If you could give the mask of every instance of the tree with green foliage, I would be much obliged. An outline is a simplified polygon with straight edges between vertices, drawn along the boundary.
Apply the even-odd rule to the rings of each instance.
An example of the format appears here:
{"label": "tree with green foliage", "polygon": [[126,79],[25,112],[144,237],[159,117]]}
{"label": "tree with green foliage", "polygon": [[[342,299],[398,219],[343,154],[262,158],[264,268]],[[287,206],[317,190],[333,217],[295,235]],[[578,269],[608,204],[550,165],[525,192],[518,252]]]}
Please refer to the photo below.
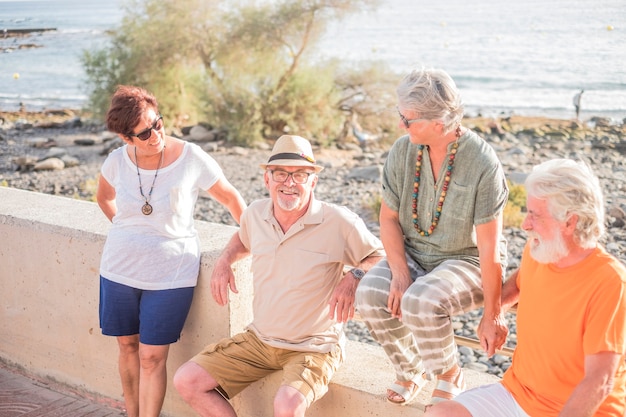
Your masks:
{"label": "tree with green foliage", "polygon": [[344,68],[338,60],[319,60],[315,48],[328,24],[352,13],[377,6],[377,0],[279,0],[226,2],[215,0],[135,0],[127,6],[121,26],[111,34],[111,43],[103,49],[84,53],[83,59],[90,93],[89,105],[95,115],[104,115],[110,95],[118,84],[131,84],[145,87],[158,97],[162,111],[172,128],[203,121],[226,131],[228,140],[234,143],[248,144],[290,132],[309,137],[321,144],[340,139],[346,135],[345,122],[351,118],[368,115],[364,127],[383,133],[394,129],[395,120],[385,111],[393,107],[393,93],[398,77],[379,63],[370,63],[364,68]]}

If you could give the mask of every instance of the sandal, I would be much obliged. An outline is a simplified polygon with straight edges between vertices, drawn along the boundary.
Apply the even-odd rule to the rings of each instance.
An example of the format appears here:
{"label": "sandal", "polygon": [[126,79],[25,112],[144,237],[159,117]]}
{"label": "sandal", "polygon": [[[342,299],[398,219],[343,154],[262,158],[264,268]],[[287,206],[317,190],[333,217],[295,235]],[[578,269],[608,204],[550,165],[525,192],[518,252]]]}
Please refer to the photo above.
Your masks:
{"label": "sandal", "polygon": [[[406,405],[413,401],[424,387],[426,385],[427,381],[423,374],[418,377],[416,381],[397,381],[388,388],[387,393],[387,401],[394,404],[401,405]],[[393,396],[398,396],[402,398],[401,400],[394,399]]]}
{"label": "sandal", "polygon": [[442,401],[450,400],[454,398],[466,389],[466,387],[463,370],[459,366],[458,372],[451,381],[449,381],[438,379],[429,404],[426,408]]}

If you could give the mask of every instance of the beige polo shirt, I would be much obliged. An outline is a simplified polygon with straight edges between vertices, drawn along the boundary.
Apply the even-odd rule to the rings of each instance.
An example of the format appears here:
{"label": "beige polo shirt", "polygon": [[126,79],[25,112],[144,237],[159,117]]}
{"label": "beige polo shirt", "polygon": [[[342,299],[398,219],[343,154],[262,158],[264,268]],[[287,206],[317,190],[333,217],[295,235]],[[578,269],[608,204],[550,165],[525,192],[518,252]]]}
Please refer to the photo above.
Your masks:
{"label": "beige polo shirt", "polygon": [[330,311],[328,303],[335,287],[342,277],[344,265],[355,266],[370,254],[384,256],[383,246],[379,239],[370,232],[360,217],[346,208],[319,201],[313,197],[308,210],[285,234],[274,217],[271,199],[256,200],[243,212],[239,234],[242,243],[251,253],[254,291],[253,306],[254,320],[247,328],[256,333],[261,340],[274,347],[300,351],[327,352],[341,340],[343,333],[342,324],[328,318]]}

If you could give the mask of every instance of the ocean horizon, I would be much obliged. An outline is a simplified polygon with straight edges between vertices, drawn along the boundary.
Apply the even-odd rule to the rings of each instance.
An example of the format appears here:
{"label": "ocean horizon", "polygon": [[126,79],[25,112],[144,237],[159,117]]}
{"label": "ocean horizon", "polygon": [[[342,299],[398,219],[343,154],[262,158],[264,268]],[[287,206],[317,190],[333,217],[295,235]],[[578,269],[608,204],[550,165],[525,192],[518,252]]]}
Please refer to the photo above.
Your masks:
{"label": "ocean horizon", "polygon": [[[518,115],[574,118],[573,96],[583,89],[581,118],[603,116],[622,121],[626,116],[626,39],[626,6],[622,0],[519,0],[513,3],[490,0],[467,2],[463,0],[443,0],[435,4],[419,0],[383,0],[375,11],[364,10],[331,25],[316,49],[319,58],[338,58],[355,66],[364,61],[383,61],[401,76],[415,67],[443,68],[452,76],[460,89],[468,115]],[[86,104],[85,74],[80,62],[82,51],[106,46],[108,32],[120,24],[123,16],[122,0],[0,0],[0,111],[16,111],[22,106],[29,111],[66,108],[79,109]],[[20,38],[2,38],[1,29],[50,28],[57,30]],[[37,45],[32,48],[19,49],[19,44]]]}

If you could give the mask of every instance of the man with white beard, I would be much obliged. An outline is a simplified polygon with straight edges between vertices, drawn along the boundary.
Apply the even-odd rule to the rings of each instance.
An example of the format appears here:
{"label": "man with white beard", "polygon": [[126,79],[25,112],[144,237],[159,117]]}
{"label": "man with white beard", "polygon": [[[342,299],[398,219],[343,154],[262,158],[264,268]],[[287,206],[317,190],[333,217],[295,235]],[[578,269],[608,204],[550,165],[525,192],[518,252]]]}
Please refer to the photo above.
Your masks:
{"label": "man with white beard", "polygon": [[503,285],[502,305],[507,308],[517,303],[517,332],[518,342],[511,365],[500,382],[466,391],[453,400],[434,405],[424,416],[431,417],[485,417],[564,416],[624,417],[626,394],[626,268],[597,243],[604,230],[604,206],[599,181],[585,163],[558,158],[536,166],[526,180],[527,200],[527,215],[521,227],[529,234],[519,270]]}

